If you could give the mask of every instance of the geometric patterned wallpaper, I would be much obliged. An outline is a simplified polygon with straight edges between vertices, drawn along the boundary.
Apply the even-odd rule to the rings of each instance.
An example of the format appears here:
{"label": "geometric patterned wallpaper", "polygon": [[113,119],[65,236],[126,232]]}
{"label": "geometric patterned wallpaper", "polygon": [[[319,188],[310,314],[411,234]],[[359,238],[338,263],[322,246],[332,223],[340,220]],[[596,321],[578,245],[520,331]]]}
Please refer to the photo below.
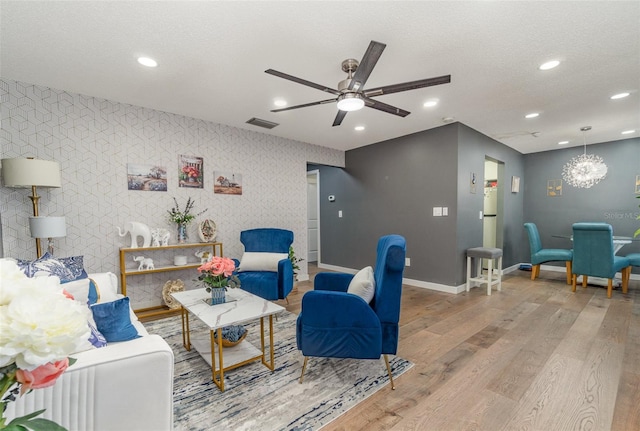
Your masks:
{"label": "geometric patterned wallpaper", "polygon": [[[130,246],[129,236],[119,238],[117,229],[129,221],[140,221],[151,227],[164,227],[172,232],[170,243],[176,243],[175,225],[167,220],[167,210],[172,208],[174,196],[182,209],[189,196],[195,200],[195,213],[208,209],[201,217],[213,219],[218,227],[217,241],[223,242],[225,256],[240,258],[243,250],[239,235],[241,230],[257,227],[281,227],[294,231],[296,254],[303,259],[300,277],[306,277],[307,224],[306,211],[306,162],[344,167],[344,152],[197,119],[6,79],[0,81],[0,158],[32,157],[60,162],[63,187],[56,189],[38,188],[40,215],[66,216],[67,237],[56,239],[56,257],[83,255],[87,272],[111,271],[119,275],[119,248]],[[29,235],[28,216],[32,215],[31,190],[0,187],[0,207],[3,256],[35,260],[35,241]],[[162,284],[168,279],[181,278],[189,287],[196,276],[195,270],[131,277],[127,279],[128,293],[135,308],[159,304]],[[167,192],[127,191],[127,163],[153,164],[167,167]],[[180,154],[204,158],[204,189],[178,188],[178,158]],[[213,170],[242,173],[243,194],[239,196],[213,194]],[[190,240],[197,242],[196,223],[191,223],[189,231]]]}

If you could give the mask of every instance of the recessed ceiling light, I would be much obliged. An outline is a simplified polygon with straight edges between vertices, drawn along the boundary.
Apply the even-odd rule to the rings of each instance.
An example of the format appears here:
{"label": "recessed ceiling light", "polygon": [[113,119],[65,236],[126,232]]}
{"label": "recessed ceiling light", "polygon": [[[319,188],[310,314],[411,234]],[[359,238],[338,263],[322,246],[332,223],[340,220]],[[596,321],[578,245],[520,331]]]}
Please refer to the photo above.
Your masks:
{"label": "recessed ceiling light", "polygon": [[627,92],[623,92],[614,95],[609,98],[614,100],[624,98],[630,95],[631,94]]}
{"label": "recessed ceiling light", "polygon": [[274,102],[273,102],[276,107],[283,107],[287,105],[287,104],[286,100],[282,99],[275,99]]}
{"label": "recessed ceiling light", "polygon": [[433,107],[437,105],[438,104],[438,100],[436,99],[432,99],[427,101],[422,105],[425,107]]}
{"label": "recessed ceiling light", "polygon": [[635,130],[627,130],[620,133],[624,135],[628,134],[632,134],[635,133]]}
{"label": "recessed ceiling light", "polygon": [[560,61],[556,60],[552,60],[544,63],[541,65],[539,67],[540,70],[548,70],[552,69],[556,67],[560,64]]}
{"label": "recessed ceiling light", "polygon": [[565,145],[569,143],[569,141],[560,141],[559,140],[558,145]]}
{"label": "recessed ceiling light", "polygon": [[146,57],[139,57],[137,60],[140,64],[149,67],[155,67],[157,66],[157,62],[154,60],[150,58]]}
{"label": "recessed ceiling light", "polygon": [[358,131],[362,131],[366,129],[365,128],[364,126],[356,126],[355,125],[354,130]]}
{"label": "recessed ceiling light", "polygon": [[529,118],[527,119],[538,117],[539,115],[539,113],[537,113],[533,112],[535,113],[530,113],[526,115],[525,114],[525,118]]}

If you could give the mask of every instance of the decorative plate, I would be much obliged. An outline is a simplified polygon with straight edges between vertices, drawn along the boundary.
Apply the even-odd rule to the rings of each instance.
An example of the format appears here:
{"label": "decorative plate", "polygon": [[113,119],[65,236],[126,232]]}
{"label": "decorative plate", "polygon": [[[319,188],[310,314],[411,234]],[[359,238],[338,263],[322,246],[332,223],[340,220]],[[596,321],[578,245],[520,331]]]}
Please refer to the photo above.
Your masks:
{"label": "decorative plate", "polygon": [[162,292],[162,296],[165,303],[170,309],[176,309],[180,307],[180,303],[177,302],[171,295],[171,293],[176,292],[184,291],[184,283],[179,279],[177,280],[170,280],[166,282],[163,288]]}
{"label": "decorative plate", "polygon": [[199,223],[198,229],[198,233],[200,238],[202,242],[214,242],[217,234],[217,227],[214,221],[209,219],[206,219]]}

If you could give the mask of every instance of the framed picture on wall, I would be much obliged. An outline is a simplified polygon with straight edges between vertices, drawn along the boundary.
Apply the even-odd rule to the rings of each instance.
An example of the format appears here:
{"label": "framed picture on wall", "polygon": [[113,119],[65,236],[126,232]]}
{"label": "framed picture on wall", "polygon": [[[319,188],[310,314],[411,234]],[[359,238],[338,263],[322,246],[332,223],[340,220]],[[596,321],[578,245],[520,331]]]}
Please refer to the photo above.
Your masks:
{"label": "framed picture on wall", "polygon": [[561,179],[557,179],[555,180],[548,180],[547,185],[547,196],[554,197],[561,196],[562,194],[562,181]]}
{"label": "framed picture on wall", "polygon": [[218,171],[214,171],[214,193],[218,194],[237,195],[242,195],[242,175],[238,173]]}
{"label": "framed picture on wall", "polygon": [[204,188],[203,179],[203,158],[194,156],[179,155],[179,187],[198,188]]}
{"label": "framed picture on wall", "polygon": [[514,193],[519,193],[520,187],[520,177],[516,176],[512,176],[511,192]]}
{"label": "framed picture on wall", "polygon": [[635,186],[635,194],[640,194],[640,175],[636,175]]}
{"label": "framed picture on wall", "polygon": [[129,163],[127,166],[127,174],[128,190],[149,191],[167,191],[167,168],[162,166],[150,164],[141,164]]}

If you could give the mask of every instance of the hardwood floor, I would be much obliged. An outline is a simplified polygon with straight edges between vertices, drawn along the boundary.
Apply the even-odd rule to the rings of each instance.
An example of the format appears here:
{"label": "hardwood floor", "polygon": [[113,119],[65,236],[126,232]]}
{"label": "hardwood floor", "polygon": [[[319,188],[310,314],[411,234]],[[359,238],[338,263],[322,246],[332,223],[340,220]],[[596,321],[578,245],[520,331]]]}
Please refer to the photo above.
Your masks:
{"label": "hardwood floor", "polygon": [[[545,430],[640,430],[640,282],[631,280],[627,296],[617,289],[610,300],[606,298],[606,289],[591,285],[574,293],[565,282],[565,274],[542,271],[542,278],[530,281],[530,273],[518,271],[503,277],[502,290],[487,297],[485,288],[474,288],[468,293],[452,295],[409,286],[403,288],[398,355],[415,363],[413,368],[396,379],[396,391],[387,386],[322,430],[443,430]],[[298,283],[297,288],[289,297],[289,304],[280,301],[290,312],[299,313],[302,295],[312,288],[312,281]]]}

